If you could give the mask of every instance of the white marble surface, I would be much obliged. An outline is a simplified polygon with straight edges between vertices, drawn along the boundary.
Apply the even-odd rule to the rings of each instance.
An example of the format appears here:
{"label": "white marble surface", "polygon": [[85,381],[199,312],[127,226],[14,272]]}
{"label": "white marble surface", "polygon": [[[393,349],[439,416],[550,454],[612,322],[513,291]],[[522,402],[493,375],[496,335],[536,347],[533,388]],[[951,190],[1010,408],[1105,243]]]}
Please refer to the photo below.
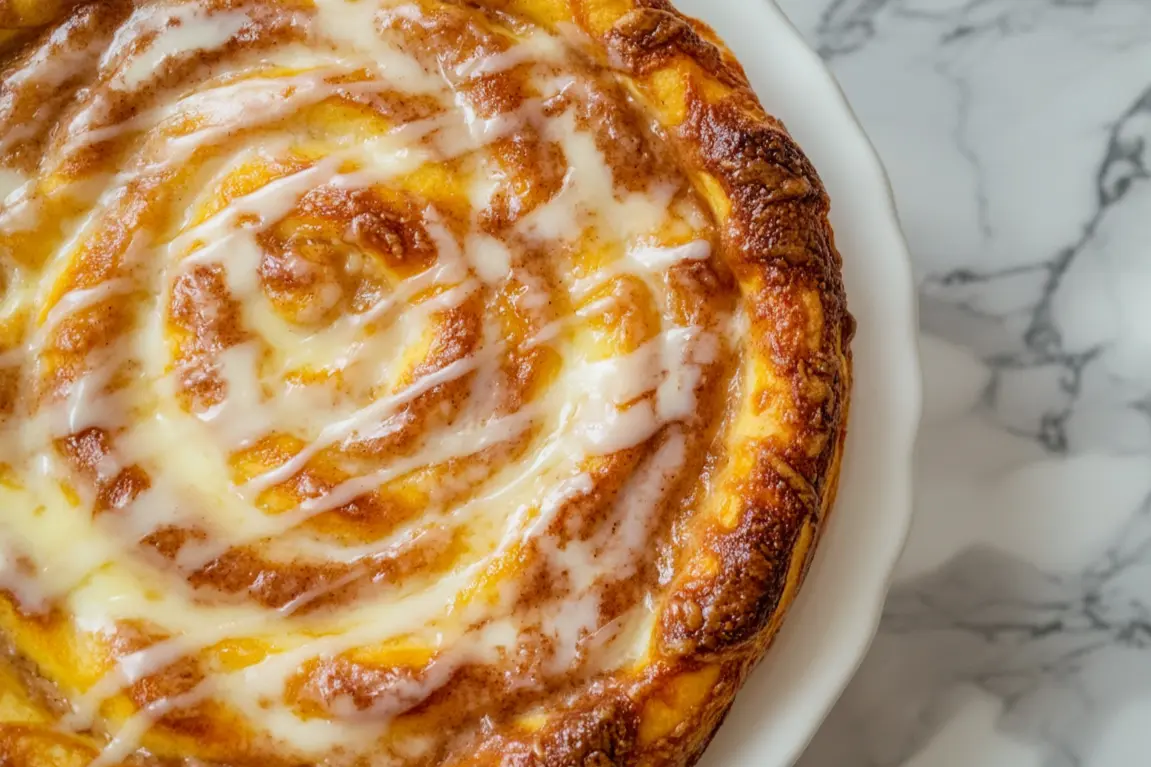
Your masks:
{"label": "white marble surface", "polygon": [[927,404],[919,453],[916,523],[872,653],[802,761],[800,767],[1140,767],[1151,763],[1151,0],[781,0],[781,5],[830,63],[890,171],[920,283]]}

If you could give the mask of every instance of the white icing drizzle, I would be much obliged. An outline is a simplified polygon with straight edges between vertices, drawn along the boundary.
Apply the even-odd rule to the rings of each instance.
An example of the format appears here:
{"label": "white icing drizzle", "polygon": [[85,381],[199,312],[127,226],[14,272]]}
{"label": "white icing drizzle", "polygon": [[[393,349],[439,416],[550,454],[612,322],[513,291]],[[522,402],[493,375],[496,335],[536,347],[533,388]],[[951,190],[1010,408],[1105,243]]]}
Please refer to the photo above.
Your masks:
{"label": "white icing drizzle", "polygon": [[227,13],[209,14],[199,6],[177,6],[169,8],[148,7],[140,10],[128,24],[124,25],[105,56],[105,60],[121,51],[125,37],[140,38],[145,32],[158,33],[155,41],[143,51],[136,53],[112,80],[113,87],[119,90],[134,91],[167,62],[188,53],[218,49],[237,35],[251,20],[243,13]]}
{"label": "white icing drizzle", "polygon": [[323,449],[349,438],[359,431],[380,420],[386,415],[393,413],[400,407],[415,400],[419,396],[444,383],[449,382],[475,369],[478,363],[476,357],[469,357],[453,363],[434,373],[429,374],[394,395],[377,400],[354,414],[325,428],[316,439],[287,462],[248,481],[244,487],[245,491],[256,493],[286,481],[303,469],[311,459]]}
{"label": "white icing drizzle", "polygon": [[674,189],[654,190],[646,194],[634,193],[618,194],[611,170],[605,162],[592,134],[577,130],[573,114],[566,112],[545,124],[545,135],[560,145],[569,163],[562,190],[552,200],[538,208],[522,221],[520,227],[525,233],[544,240],[575,241],[592,220],[597,220],[611,231],[619,233],[625,241],[651,234],[666,217]]}
{"label": "white icing drizzle", "polygon": [[[172,637],[119,659],[113,670],[83,694],[66,724],[80,730],[93,724],[105,699],[181,659],[238,636],[291,637],[279,651],[240,671],[212,671],[195,689],[155,702],[124,721],[94,765],[112,765],[132,754],[162,715],[218,696],[272,737],[312,759],[332,748],[370,746],[391,719],[434,693],[466,664],[498,662],[516,648],[529,624],[514,610],[516,590],[504,588],[490,600],[455,601],[499,561],[534,546],[571,587],[570,598],[531,616],[556,645],[548,667],[557,674],[577,665],[593,647],[615,648],[596,662],[607,670],[646,646],[645,607],[600,626],[600,583],[631,576],[644,556],[657,515],[682,467],[705,368],[716,360],[721,339],[712,328],[676,325],[665,305],[660,329],[631,353],[600,359],[576,343],[585,320],[612,307],[615,294],[581,304],[599,286],[620,275],[637,275],[664,301],[668,269],[711,258],[711,243],[703,236],[686,244],[662,245],[677,188],[659,184],[644,192],[622,192],[592,133],[579,127],[572,111],[545,114],[542,103],[562,92],[579,99],[587,85],[574,77],[534,78],[540,96],[505,114],[481,120],[459,84],[534,62],[562,66],[568,59],[567,43],[537,30],[498,54],[477,56],[448,72],[432,72],[393,42],[387,24],[422,21],[418,6],[382,6],[374,0],[315,0],[314,38],[333,49],[283,78],[258,74],[171,99],[126,121],[109,125],[98,101],[68,123],[57,159],[97,142],[139,133],[139,162],[114,177],[92,213],[53,255],[53,269],[62,269],[131,182],[177,169],[208,147],[229,146],[240,132],[269,127],[346,89],[369,93],[395,88],[440,99],[445,112],[341,147],[239,197],[194,226],[190,205],[184,225],[166,243],[133,239],[123,276],[64,294],[0,364],[38,358],[62,321],[105,300],[156,289],[129,340],[111,350],[56,401],[8,433],[33,470],[25,488],[0,487],[0,507],[43,511],[0,519],[0,586],[35,610],[61,599],[83,630],[112,631],[119,621],[148,619]],[[576,312],[550,319],[548,289],[522,265],[520,246],[481,232],[452,233],[434,205],[426,206],[422,223],[437,253],[434,266],[408,277],[360,314],[344,313],[321,330],[302,331],[276,314],[261,282],[262,236],[318,187],[359,191],[388,184],[433,162],[474,156],[486,170],[486,146],[530,125],[562,149],[568,165],[561,192],[517,222],[515,236],[544,251],[568,249],[593,228],[620,245],[618,258],[584,278],[562,275]],[[553,345],[563,362],[545,394],[510,413],[495,413],[498,373],[513,345],[486,326],[480,348],[411,379],[400,379],[404,351],[423,341],[427,328],[480,293],[489,312],[491,296],[512,279],[524,288],[519,305],[542,320],[516,352]],[[164,313],[176,281],[200,266],[221,267],[253,338],[215,351],[210,371],[224,386],[218,404],[190,414],[175,403],[188,371],[171,369]],[[475,490],[464,502],[431,501],[422,517],[373,542],[354,546],[299,537],[306,522],[423,470],[447,466],[516,442],[526,457],[460,482]],[[332,706],[332,720],[302,718],[282,700],[287,680],[307,663],[407,635],[435,650],[428,665],[397,681],[367,712],[342,699]],[[121,92],[139,89],[166,61],[224,46],[252,22],[243,10],[212,13],[184,5],[141,9],[121,29],[98,66]],[[399,457],[350,477],[274,515],[257,507],[263,494],[294,479],[327,451],[390,434],[396,414],[432,391],[471,376],[471,394],[458,414]],[[182,576],[245,544],[346,564],[348,574],[275,610],[244,603],[196,603]],[[105,520],[92,521],[64,555],[57,542],[77,516],[60,483],[68,474],[51,443],[93,425],[116,433],[115,449],[96,469],[105,481],[133,464],[146,468],[151,485]],[[301,608],[359,579],[368,565],[459,529],[469,531],[470,560],[429,585],[356,599],[320,631],[302,632]],[[589,461],[649,442],[658,447],[626,485],[606,524],[588,540],[560,542],[552,533],[572,504],[596,489]],[[147,535],[169,526],[203,529],[207,537],[185,543],[157,595],[155,572],[130,552]],[[303,438],[302,449],[234,486],[228,455],[281,431]],[[39,222],[34,182],[6,170],[0,174],[0,229],[11,232]],[[318,387],[284,385],[282,374],[306,368],[363,376],[375,394],[363,405]],[[284,129],[241,160],[274,159],[308,138]],[[34,56],[18,76],[43,82],[69,75]],[[479,178],[467,192],[473,206],[488,205],[501,181]],[[127,386],[109,393],[113,378],[128,360],[142,369]],[[332,80],[362,68],[374,79],[352,84]],[[6,554],[27,551],[34,577]],[[155,39],[126,57],[132,42],[154,33]],[[186,116],[195,118],[194,130],[173,131]],[[340,295],[321,296],[322,310],[333,308]],[[43,300],[27,289],[14,302]],[[19,139],[0,135],[0,148]]]}
{"label": "white icing drizzle", "polygon": [[29,180],[27,175],[17,170],[5,167],[0,167],[0,200],[5,200],[23,187]]}
{"label": "white icing drizzle", "polygon": [[49,596],[39,578],[29,573],[19,560],[19,549],[15,548],[17,541],[15,536],[6,536],[0,547],[0,591],[9,591],[19,600],[24,609],[39,613],[45,612],[49,605]]}
{"label": "white icing drizzle", "polygon": [[313,69],[291,78],[251,78],[190,95],[165,107],[158,108],[125,121],[97,128],[92,123],[99,118],[95,105],[83,111],[69,124],[67,141],[60,153],[65,157],[81,148],[120,137],[124,134],[165,123],[175,117],[198,116],[202,119],[191,132],[175,136],[161,132],[155,153],[160,158],[145,166],[145,170],[176,165],[187,160],[197,149],[222,140],[237,132],[281,119],[331,96],[335,89],[327,80],[340,70]]}
{"label": "white icing drizzle", "polygon": [[490,284],[497,284],[509,276],[512,262],[512,255],[508,248],[498,240],[486,235],[474,235],[469,242],[470,261],[481,279]]}
{"label": "white icing drizzle", "polygon": [[574,280],[571,286],[572,293],[578,298],[583,299],[607,282],[622,276],[640,276],[657,295],[662,292],[656,283],[656,275],[680,264],[705,261],[710,257],[711,245],[705,240],[696,240],[681,246],[662,247],[645,244],[639,245],[627,251],[624,257],[611,263],[588,276]]}
{"label": "white icing drizzle", "polygon": [[674,265],[688,261],[705,261],[711,256],[711,248],[710,243],[704,240],[696,240],[683,245],[671,247],[659,247],[648,245],[642,245],[632,249],[628,253],[629,258],[647,270],[652,271],[669,268]]}
{"label": "white icing drizzle", "polygon": [[535,31],[503,52],[492,55],[482,55],[474,57],[457,66],[454,72],[457,78],[464,80],[500,73],[524,64],[546,63],[559,64],[566,58],[566,48],[560,40],[543,32]]}
{"label": "white icing drizzle", "polygon": [[[366,0],[351,2],[344,0],[314,0],[318,12],[317,19],[323,35],[338,44],[349,46],[367,61],[373,62],[386,77],[395,82],[402,83],[405,90],[414,93],[436,93],[442,91],[443,82],[439,75],[428,71],[413,59],[399,51],[379,34],[384,14],[377,3]],[[387,13],[396,14],[398,9],[392,8]]]}
{"label": "white icing drizzle", "polygon": [[[669,491],[669,485],[678,475],[686,459],[686,441],[681,431],[675,430],[625,488],[613,510],[613,524],[602,526],[600,534],[587,541],[570,540],[561,545],[551,540],[545,541],[545,551],[556,568],[567,576],[576,596],[546,621],[554,631],[560,647],[567,650],[554,661],[562,668],[570,664],[582,639],[596,639],[595,632],[611,633],[623,626],[599,626],[599,600],[593,589],[596,573],[610,573],[611,577],[622,580],[632,576],[649,540],[651,517]],[[636,627],[636,633],[641,635],[643,627]]]}
{"label": "white icing drizzle", "polygon": [[43,351],[52,333],[58,328],[62,321],[86,309],[113,298],[130,292],[133,284],[127,279],[115,279],[102,282],[92,287],[70,291],[62,295],[49,311],[36,333],[28,342],[26,348],[37,358]]}
{"label": "white icing drizzle", "polygon": [[246,445],[276,429],[274,413],[263,407],[263,387],[260,377],[260,349],[254,343],[247,343],[225,349],[217,358],[220,377],[226,382],[227,390],[226,395],[220,403],[197,415],[200,420],[212,426],[217,432],[223,444],[238,447]]}
{"label": "white icing drizzle", "polygon": [[[14,91],[19,88],[37,87],[46,92],[53,90],[93,63],[95,51],[91,46],[77,46],[72,36],[78,31],[77,25],[65,24],[53,30],[46,44],[37,49],[20,67],[6,76],[6,84]],[[32,137],[51,117],[50,113],[37,110],[30,120],[10,127],[0,138],[0,154],[6,154],[20,142]],[[15,103],[9,98],[0,101],[0,115],[7,117],[6,113]]]}
{"label": "white icing drizzle", "polygon": [[[581,405],[577,433],[590,454],[606,454],[633,447],[652,437],[664,424],[689,418],[696,409],[695,391],[701,375],[699,365],[712,363],[716,352],[714,336],[698,328],[672,327],[630,354],[590,364],[575,372],[574,381],[577,390],[587,392],[587,400]],[[640,398],[654,390],[654,398]]]}

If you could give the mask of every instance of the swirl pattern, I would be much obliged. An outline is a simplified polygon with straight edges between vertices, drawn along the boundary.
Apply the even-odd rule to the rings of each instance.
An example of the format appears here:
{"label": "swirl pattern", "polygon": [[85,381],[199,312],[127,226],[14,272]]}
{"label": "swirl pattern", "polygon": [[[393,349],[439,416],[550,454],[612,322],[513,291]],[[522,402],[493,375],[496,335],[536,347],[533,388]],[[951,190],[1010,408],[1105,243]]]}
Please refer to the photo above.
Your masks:
{"label": "swirl pattern", "polygon": [[[46,18],[15,18],[0,90],[0,279],[0,506],[0,628],[11,647],[3,673],[31,713],[0,725],[0,763],[99,764],[188,758],[225,764],[627,764],[645,749],[677,765],[699,751],[793,595],[832,492],[843,421],[848,326],[819,182],[778,125],[750,150],[708,113],[678,116],[702,149],[692,156],[650,89],[669,88],[667,50],[688,56],[713,90],[756,110],[736,65],[663,4],[491,2],[337,0],[84,2]],[[741,176],[775,195],[770,216],[747,201]]]}

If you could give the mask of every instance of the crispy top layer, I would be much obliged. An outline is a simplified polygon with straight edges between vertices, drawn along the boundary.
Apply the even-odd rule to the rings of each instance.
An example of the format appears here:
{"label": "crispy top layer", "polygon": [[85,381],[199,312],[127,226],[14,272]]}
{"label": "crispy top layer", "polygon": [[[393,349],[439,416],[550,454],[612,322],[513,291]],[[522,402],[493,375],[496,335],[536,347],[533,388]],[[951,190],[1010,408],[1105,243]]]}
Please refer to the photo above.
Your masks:
{"label": "crispy top layer", "polygon": [[119,0],[45,3],[0,1],[0,164],[0,639],[0,764],[99,765],[188,759],[229,765],[688,764],[697,758],[797,589],[834,493],[846,413],[850,328],[820,180],[781,126],[762,111],[738,66],[710,31],[657,0]]}

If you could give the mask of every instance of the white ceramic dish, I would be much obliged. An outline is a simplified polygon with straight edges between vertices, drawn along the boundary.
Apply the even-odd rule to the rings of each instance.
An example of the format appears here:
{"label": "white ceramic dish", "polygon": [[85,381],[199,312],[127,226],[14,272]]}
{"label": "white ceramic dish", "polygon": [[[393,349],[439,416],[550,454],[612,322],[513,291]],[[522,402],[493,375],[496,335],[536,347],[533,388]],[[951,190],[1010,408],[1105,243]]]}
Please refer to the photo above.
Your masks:
{"label": "white ceramic dish", "polygon": [[832,200],[832,221],[843,258],[849,305],[859,324],[854,349],[855,380],[849,433],[837,505],[806,582],[775,643],[740,695],[699,767],[783,767],[796,761],[863,659],[876,630],[893,568],[907,535],[911,513],[912,452],[920,411],[921,387],[918,363],[914,288],[910,264],[886,174],[832,75],[771,0],[675,0],[681,10],[710,24],[736,53],[767,110],[782,119],[819,171]]}

